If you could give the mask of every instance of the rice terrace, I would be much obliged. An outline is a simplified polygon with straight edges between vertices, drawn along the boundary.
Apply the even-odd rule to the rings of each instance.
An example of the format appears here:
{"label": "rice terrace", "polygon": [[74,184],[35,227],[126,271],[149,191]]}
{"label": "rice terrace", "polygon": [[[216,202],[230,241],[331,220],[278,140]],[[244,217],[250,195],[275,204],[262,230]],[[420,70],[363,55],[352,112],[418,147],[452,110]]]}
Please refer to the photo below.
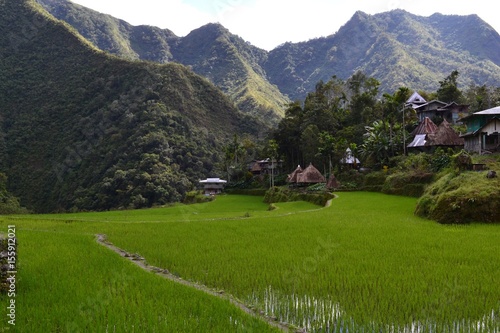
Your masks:
{"label": "rice terrace", "polygon": [[[499,332],[500,228],[498,224],[443,225],[414,215],[416,198],[365,192],[341,192],[324,207],[301,201],[275,204],[272,211],[261,196],[221,195],[211,202],[188,205],[178,204],[162,208],[87,213],[13,216],[0,216],[1,231],[15,225],[18,250],[15,307],[15,327],[7,324],[8,316],[2,319],[2,332],[325,332]],[[1,295],[4,313],[9,300],[7,295]]]}

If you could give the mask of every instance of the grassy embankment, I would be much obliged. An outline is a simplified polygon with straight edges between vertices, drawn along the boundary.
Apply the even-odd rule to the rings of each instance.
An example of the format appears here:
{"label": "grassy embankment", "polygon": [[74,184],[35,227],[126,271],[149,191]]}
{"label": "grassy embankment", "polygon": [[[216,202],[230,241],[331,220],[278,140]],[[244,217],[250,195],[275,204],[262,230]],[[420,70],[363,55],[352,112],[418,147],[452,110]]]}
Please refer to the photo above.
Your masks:
{"label": "grassy embankment", "polygon": [[498,318],[500,310],[499,281],[500,226],[474,224],[463,226],[443,225],[413,216],[416,199],[372,193],[343,193],[326,209],[306,203],[279,203],[276,210],[269,211],[260,197],[224,196],[213,202],[188,206],[180,205],[162,209],[78,214],[0,217],[0,229],[15,223],[19,240],[18,326],[51,331],[72,326],[103,329],[116,327],[118,331],[148,330],[205,331],[264,331],[265,324],[249,317],[229,303],[173,283],[142,271],[95,242],[94,235],[103,232],[115,245],[144,257],[151,265],[166,268],[176,275],[234,295],[246,303],[264,311],[268,315],[301,327],[337,331],[346,326],[402,330],[406,327],[420,326],[423,331],[450,331],[455,332],[484,325],[486,332],[500,328]]}

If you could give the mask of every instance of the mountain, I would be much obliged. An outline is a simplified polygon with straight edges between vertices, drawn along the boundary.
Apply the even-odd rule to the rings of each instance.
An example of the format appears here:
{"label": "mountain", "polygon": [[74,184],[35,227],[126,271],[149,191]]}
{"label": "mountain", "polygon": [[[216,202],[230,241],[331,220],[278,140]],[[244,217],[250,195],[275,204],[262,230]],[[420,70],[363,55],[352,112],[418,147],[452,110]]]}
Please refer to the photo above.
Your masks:
{"label": "mountain", "polygon": [[191,32],[185,37],[179,39],[177,44],[171,48],[174,60],[189,66],[197,73],[206,77],[224,91],[235,102],[239,109],[251,115],[258,116],[272,124],[276,124],[282,117],[286,106],[290,101],[281,93],[277,86],[270,84],[260,64],[264,62],[267,57],[267,52],[248,44],[241,38],[232,34],[220,24],[208,24]]}
{"label": "mountain", "polygon": [[[65,0],[38,0],[55,16],[73,25],[80,33],[102,49],[119,55],[162,62],[173,61],[192,66],[194,71],[207,77],[229,95],[242,109],[255,114],[263,114],[273,119],[282,115],[282,105],[288,100],[302,100],[320,80],[327,81],[334,75],[345,80],[359,70],[363,71],[367,76],[376,78],[381,84],[380,91],[392,93],[402,86],[415,90],[433,92],[439,88],[439,82],[455,70],[459,70],[459,85],[464,88],[472,84],[479,85],[500,86],[500,35],[490,26],[476,15],[463,16],[434,14],[428,17],[417,16],[402,10],[395,10],[374,15],[358,12],[333,35],[297,43],[286,43],[268,52],[250,45],[217,24],[209,24],[194,31],[185,37],[176,37],[171,31],[150,27],[133,27],[120,20],[94,12]],[[141,38],[131,38],[139,33],[130,33],[136,29],[141,30]]]}
{"label": "mountain", "polygon": [[494,29],[475,15],[463,16],[435,14],[429,17],[420,17],[401,10],[394,10],[389,12],[373,15],[358,12],[333,35],[300,43],[286,43],[271,51],[264,67],[270,81],[278,86],[282,92],[293,98],[303,98],[307,92],[312,91],[319,80],[328,81],[333,74],[342,79],[349,78],[354,72],[359,70],[381,82],[381,91],[392,93],[399,87],[404,86],[414,90],[436,91],[439,87],[439,82],[454,70],[458,70],[460,74],[459,84],[465,87],[471,84],[482,85],[500,86],[500,36]]}
{"label": "mountain", "polygon": [[266,128],[261,122],[240,112],[230,100],[212,83],[180,64],[163,64],[125,60],[99,50],[80,35],[68,24],[55,19],[33,0],[1,0],[0,5],[0,155],[0,171],[8,175],[8,188],[28,208],[38,212],[66,211],[71,209],[98,210],[125,207],[144,207],[178,201],[201,179],[216,174],[223,146],[236,134],[248,133],[255,137]]}
{"label": "mountain", "polygon": [[209,24],[193,31],[181,39],[169,30],[150,26],[133,26],[122,20],[92,10],[66,0],[37,0],[49,13],[73,26],[84,37],[101,49],[129,60],[147,60],[161,63],[176,62],[189,66],[197,73],[206,77],[224,91],[242,112],[258,116],[275,125],[283,115],[288,99],[282,95],[278,88],[269,82],[261,65],[267,57],[267,52],[248,44],[241,38],[232,34],[220,24]]}

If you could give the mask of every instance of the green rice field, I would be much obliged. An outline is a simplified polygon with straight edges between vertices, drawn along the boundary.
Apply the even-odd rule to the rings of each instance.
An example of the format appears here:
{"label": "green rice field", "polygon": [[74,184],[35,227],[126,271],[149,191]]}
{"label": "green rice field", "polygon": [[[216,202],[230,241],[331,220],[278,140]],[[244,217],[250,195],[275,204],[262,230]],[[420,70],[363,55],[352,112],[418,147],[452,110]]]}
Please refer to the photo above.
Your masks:
{"label": "green rice field", "polygon": [[[250,315],[229,301],[177,283],[142,269],[97,242],[95,234],[104,234],[117,247],[144,257],[148,264],[165,269],[184,280],[203,285],[224,295],[231,295],[259,314],[290,325],[290,331],[319,332],[500,332],[500,224],[442,225],[413,215],[417,199],[364,192],[341,193],[325,208],[302,202],[277,203],[275,210],[269,210],[262,197],[234,195],[221,196],[212,202],[152,209],[93,213],[15,216],[0,216],[0,232],[7,233],[9,224],[15,226],[17,239],[16,314],[15,327],[3,313],[0,332],[276,332],[280,330],[257,316]],[[4,313],[11,298],[2,294],[0,300]]]}

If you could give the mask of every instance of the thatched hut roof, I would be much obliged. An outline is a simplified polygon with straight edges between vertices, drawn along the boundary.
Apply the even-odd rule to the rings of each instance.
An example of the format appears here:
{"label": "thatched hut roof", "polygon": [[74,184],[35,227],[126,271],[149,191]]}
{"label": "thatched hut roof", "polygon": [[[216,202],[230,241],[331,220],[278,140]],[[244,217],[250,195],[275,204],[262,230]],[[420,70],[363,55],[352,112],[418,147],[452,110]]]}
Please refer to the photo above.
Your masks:
{"label": "thatched hut roof", "polygon": [[326,181],[325,177],[311,164],[309,166],[300,173],[297,174],[297,182],[300,183],[319,183],[326,182]]}
{"label": "thatched hut roof", "polygon": [[329,178],[326,185],[327,189],[338,188],[340,185],[333,173],[332,173]]}
{"label": "thatched hut roof", "polygon": [[288,176],[287,181],[292,183],[296,183],[297,181],[297,175],[304,171],[303,170],[299,164],[298,167],[289,175]]}
{"label": "thatched hut roof", "polygon": [[413,136],[435,133],[437,131],[438,127],[430,118],[426,117],[425,117],[424,121],[423,121],[415,128],[411,134]]}
{"label": "thatched hut roof", "polygon": [[446,120],[442,120],[444,121],[439,125],[437,130],[433,133],[428,135],[430,143],[430,145],[435,146],[464,146],[464,139],[459,137],[459,135],[457,134]]}
{"label": "thatched hut roof", "polygon": [[450,125],[450,123],[445,120],[437,127],[429,118],[426,118],[413,132],[415,136],[414,140],[406,147],[411,148],[420,148],[441,146],[450,147],[464,146],[464,139],[457,134]]}

